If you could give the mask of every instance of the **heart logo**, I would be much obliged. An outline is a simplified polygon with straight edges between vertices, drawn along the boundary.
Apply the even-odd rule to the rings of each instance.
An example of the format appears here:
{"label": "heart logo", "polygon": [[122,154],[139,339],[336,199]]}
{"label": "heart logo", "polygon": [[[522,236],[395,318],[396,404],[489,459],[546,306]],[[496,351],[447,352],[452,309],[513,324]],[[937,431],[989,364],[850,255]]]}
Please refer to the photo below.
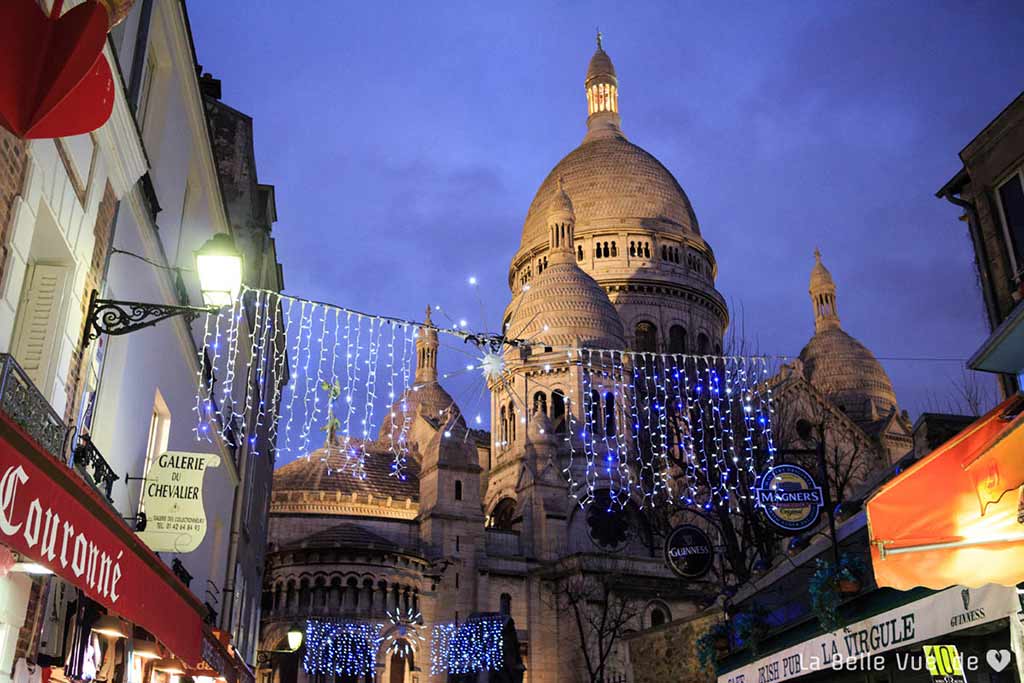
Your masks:
{"label": "heart logo", "polygon": [[988,651],[986,657],[987,662],[992,669],[997,672],[1000,672],[1010,664],[1011,654],[1009,650],[1003,649],[997,650],[993,649]]}
{"label": "heart logo", "polygon": [[0,62],[0,124],[23,138],[56,137],[84,133],[99,127],[109,118],[113,102],[113,81],[109,66],[102,54],[108,26],[108,16],[105,7],[94,0],[83,2],[57,18],[47,17],[35,0],[3,0],[0,4],[0,45],[4,46],[4,55]]}

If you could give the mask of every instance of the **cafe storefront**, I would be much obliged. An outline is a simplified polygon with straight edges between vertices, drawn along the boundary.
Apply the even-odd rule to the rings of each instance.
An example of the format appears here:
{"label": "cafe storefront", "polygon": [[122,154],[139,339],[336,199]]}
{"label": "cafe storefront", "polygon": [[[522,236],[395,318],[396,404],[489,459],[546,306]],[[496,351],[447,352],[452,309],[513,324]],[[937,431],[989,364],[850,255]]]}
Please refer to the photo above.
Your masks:
{"label": "cafe storefront", "polygon": [[[978,588],[953,587],[937,592],[921,589],[900,593],[885,591],[873,593],[860,611],[874,614],[857,619],[830,634],[811,627],[812,635],[797,627],[788,634],[780,634],[775,642],[797,641],[768,654],[748,658],[746,662],[727,662],[719,673],[718,683],[771,683],[799,680],[803,683],[878,683],[882,682],[931,683],[933,679],[927,667],[924,645],[955,645],[961,657],[967,680],[972,682],[1005,683],[1021,681],[1020,656],[1012,644],[1020,640],[1010,636],[1020,628],[1021,606],[1015,589],[997,585],[989,585]],[[902,604],[886,607],[886,601],[908,600]]]}
{"label": "cafe storefront", "polygon": [[21,683],[80,683],[90,681],[109,683],[171,683],[178,676],[206,677],[221,683],[251,682],[251,674],[240,676],[239,659],[230,644],[204,624],[205,608],[164,562],[151,551],[97,491],[54,455],[55,448],[45,438],[47,425],[32,425],[32,435],[6,412],[0,410],[0,682],[12,679]]}

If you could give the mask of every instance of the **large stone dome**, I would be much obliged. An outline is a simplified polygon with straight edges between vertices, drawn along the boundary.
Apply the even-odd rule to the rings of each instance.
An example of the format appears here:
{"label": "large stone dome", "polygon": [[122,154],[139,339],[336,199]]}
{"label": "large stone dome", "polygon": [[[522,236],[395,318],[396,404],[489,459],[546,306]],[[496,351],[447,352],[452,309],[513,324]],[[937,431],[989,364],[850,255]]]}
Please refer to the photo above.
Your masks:
{"label": "large stone dome", "polygon": [[818,331],[799,354],[807,380],[857,421],[871,421],[887,415],[897,404],[895,393],[890,379],[880,363],[871,351],[841,328],[837,327]]}
{"label": "large stone dome", "polygon": [[671,173],[651,154],[626,139],[622,132],[611,132],[586,140],[557,164],[543,181],[532,202],[526,218],[522,235],[521,249],[547,240],[546,208],[555,198],[561,178],[564,189],[572,199],[576,216],[577,236],[592,227],[601,227],[610,221],[617,225],[632,225],[676,234],[681,237],[686,234],[700,235],[698,223],[686,194]]}
{"label": "large stone dome", "polygon": [[595,280],[578,267],[570,254],[553,253],[549,264],[533,281],[527,290],[510,304],[506,314],[509,321],[507,335],[550,346],[566,346],[615,349],[625,348],[625,336],[622,321],[605,292]]}

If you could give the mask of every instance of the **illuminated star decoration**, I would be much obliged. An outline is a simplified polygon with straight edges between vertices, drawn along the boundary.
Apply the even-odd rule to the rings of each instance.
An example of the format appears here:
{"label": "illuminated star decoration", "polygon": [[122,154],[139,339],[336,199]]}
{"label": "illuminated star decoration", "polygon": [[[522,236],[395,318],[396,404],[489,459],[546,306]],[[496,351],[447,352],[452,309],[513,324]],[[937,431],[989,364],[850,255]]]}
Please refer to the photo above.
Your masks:
{"label": "illuminated star decoration", "polygon": [[387,610],[387,616],[392,627],[386,635],[387,647],[386,652],[391,655],[396,655],[403,659],[410,657],[414,654],[415,649],[419,649],[421,644],[427,641],[420,631],[421,613],[409,608],[404,615],[398,609],[393,613]]}
{"label": "illuminated star decoration", "polygon": [[505,361],[503,355],[490,351],[486,351],[479,361],[478,367],[481,371],[484,378],[489,382],[497,382],[502,376],[505,369]]}

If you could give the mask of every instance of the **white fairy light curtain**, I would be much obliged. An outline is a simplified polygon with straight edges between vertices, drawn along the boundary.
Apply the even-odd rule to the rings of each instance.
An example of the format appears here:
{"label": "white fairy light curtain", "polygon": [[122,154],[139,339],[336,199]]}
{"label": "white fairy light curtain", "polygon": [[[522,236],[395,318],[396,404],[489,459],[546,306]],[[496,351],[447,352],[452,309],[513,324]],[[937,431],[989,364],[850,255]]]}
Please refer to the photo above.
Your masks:
{"label": "white fairy light curtain", "polygon": [[[392,475],[404,479],[408,452],[406,438],[412,415],[404,409],[403,392],[413,386],[416,337],[423,323],[374,315],[263,290],[244,289],[233,305],[205,316],[196,401],[197,437],[211,439],[216,433],[234,445],[247,445],[250,455],[259,455],[261,448],[272,450],[275,457],[306,455],[323,447],[325,466],[364,478],[365,443],[379,439],[393,455]],[[435,327],[439,332],[465,339],[465,333]],[[390,415],[391,406],[400,401],[396,415]],[[382,435],[381,424],[391,425]]]}
{"label": "white fairy light curtain", "polygon": [[460,624],[449,622],[435,624],[432,630],[431,647],[431,673],[437,675],[445,673],[458,675],[500,670],[504,664],[504,636],[505,616],[488,614],[475,616]]}
{"label": "white fairy light curtain", "polygon": [[[447,327],[370,314],[263,290],[244,289],[233,305],[205,316],[196,405],[198,438],[220,437],[257,455],[267,452],[287,458],[319,452],[328,471],[365,478],[366,447],[372,442],[392,455],[391,475],[403,480],[410,455],[407,440],[414,416],[404,397],[424,387],[415,381],[417,336],[426,326],[449,338],[469,363],[460,371],[439,376],[442,381],[459,372],[476,383],[475,394],[486,406],[488,386],[513,396],[517,372],[529,372],[539,383],[554,364],[577,371],[579,394],[571,388],[565,396],[565,422],[559,433],[565,440],[560,462],[574,498],[585,507],[599,492],[611,511],[631,501],[650,506],[669,499],[703,509],[735,505],[749,497],[759,475],[773,464],[771,361],[764,357],[674,355],[544,346],[532,342],[467,332],[462,321]],[[439,418],[446,438],[469,438],[469,431],[459,423],[459,410],[449,410]]]}
{"label": "white fairy light curtain", "polygon": [[356,676],[371,675],[375,672],[377,653],[383,640],[381,624],[364,622],[340,622],[312,619],[306,622],[304,668],[307,674],[334,676]]}
{"label": "white fairy light curtain", "polygon": [[770,378],[773,373],[768,358],[676,355],[592,350],[568,350],[567,361],[581,366],[583,392],[575,409],[567,406],[569,459],[563,471],[570,483],[571,494],[583,506],[590,504],[599,490],[610,509],[624,508],[629,501],[651,504],[670,499],[704,509],[735,505],[739,500],[750,497],[758,476],[773,465],[775,449],[772,433],[772,402]]}

